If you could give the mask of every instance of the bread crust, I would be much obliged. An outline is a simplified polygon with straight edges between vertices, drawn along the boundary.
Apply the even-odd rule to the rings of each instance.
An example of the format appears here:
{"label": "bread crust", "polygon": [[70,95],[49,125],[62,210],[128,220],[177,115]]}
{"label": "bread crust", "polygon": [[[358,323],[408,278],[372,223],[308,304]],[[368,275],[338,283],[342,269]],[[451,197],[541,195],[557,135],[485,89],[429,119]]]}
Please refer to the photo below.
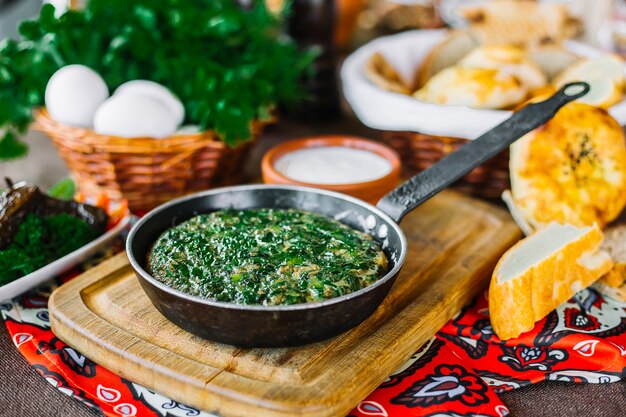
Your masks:
{"label": "bread crust", "polygon": [[517,276],[505,281],[501,275],[502,264],[507,257],[514,256],[521,245],[529,244],[531,236],[519,242],[506,252],[498,263],[493,273],[489,289],[489,308],[492,327],[500,339],[505,340],[517,337],[523,333],[532,329],[536,323],[577,292],[590,285],[611,269],[612,261],[608,253],[598,250],[603,235],[598,226],[594,225],[590,230],[578,239],[565,245],[562,249],[549,255]]}
{"label": "bread crust", "polygon": [[554,81],[555,87],[559,88],[566,83],[574,81],[586,81],[591,85],[592,91],[578,101],[606,109],[623,100],[626,79],[624,72],[624,65],[623,61],[618,55],[608,54],[593,59],[583,59],[568,67],[557,76]]}
{"label": "bread crust", "polygon": [[539,66],[530,59],[527,52],[520,48],[512,46],[496,45],[484,46],[476,48],[459,61],[458,65],[466,67],[493,69],[507,73],[516,77],[525,87],[529,91],[540,89],[547,85],[547,78]]}
{"label": "bread crust", "polygon": [[512,193],[516,206],[536,231],[552,221],[580,226],[585,226],[597,223],[602,227],[617,217],[626,205],[626,146],[621,125],[604,110],[576,102],[564,106],[551,121],[520,139],[511,146],[510,165]]}
{"label": "bread crust", "polygon": [[475,68],[455,66],[441,71],[428,81],[428,83],[413,95],[418,99],[430,103],[445,105],[463,105],[475,108],[499,109],[511,107],[526,97],[528,91],[517,78],[509,74],[493,69]]}

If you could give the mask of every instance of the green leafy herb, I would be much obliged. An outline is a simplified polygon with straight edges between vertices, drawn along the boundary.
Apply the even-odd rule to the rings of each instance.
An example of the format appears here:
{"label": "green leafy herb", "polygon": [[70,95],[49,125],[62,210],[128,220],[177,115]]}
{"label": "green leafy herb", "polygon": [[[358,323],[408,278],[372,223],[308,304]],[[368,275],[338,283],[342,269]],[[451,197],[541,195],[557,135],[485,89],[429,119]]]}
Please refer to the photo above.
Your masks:
{"label": "green leafy herb", "polygon": [[19,25],[23,41],[7,40],[0,44],[0,126],[4,126],[0,141],[0,158],[17,157],[25,152],[25,145],[17,140],[15,133],[24,133],[31,121],[33,107],[43,105],[45,88],[48,80],[57,69],[70,64],[87,65],[102,75],[111,91],[128,80],[146,79],[158,82],[172,90],[185,104],[187,123],[197,124],[203,129],[214,129],[228,145],[234,146],[251,138],[250,123],[253,119],[267,117],[278,103],[297,100],[302,94],[297,82],[313,59],[312,53],[301,53],[292,40],[282,35],[278,18],[268,11],[263,1],[254,1],[252,7],[244,9],[231,0],[90,0],[84,10],[70,10],[56,18],[53,5],[44,5],[38,18]]}
{"label": "green leafy herb", "polygon": [[49,188],[47,194],[51,197],[63,200],[72,200],[76,192],[76,186],[74,182],[71,178],[66,178],[59,181]]}
{"label": "green leafy herb", "polygon": [[46,217],[30,214],[20,223],[19,228],[12,241],[6,248],[0,251],[0,285],[3,285],[30,273],[70,253],[96,238],[98,233],[86,222],[68,214],[63,213]]}

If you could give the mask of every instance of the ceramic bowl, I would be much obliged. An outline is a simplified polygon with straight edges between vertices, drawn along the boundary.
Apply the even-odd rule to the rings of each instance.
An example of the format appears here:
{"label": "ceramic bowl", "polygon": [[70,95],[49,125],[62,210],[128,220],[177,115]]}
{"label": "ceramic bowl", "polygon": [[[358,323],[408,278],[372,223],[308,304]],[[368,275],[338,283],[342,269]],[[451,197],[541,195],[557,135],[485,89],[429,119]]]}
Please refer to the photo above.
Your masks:
{"label": "ceramic bowl", "polygon": [[[349,136],[319,136],[293,140],[277,145],[266,153],[262,161],[262,169],[263,179],[266,184],[298,185],[319,188],[344,193],[374,204],[384,195],[396,187],[400,181],[401,171],[401,162],[396,152],[386,145],[367,139]],[[318,184],[299,181],[286,176],[276,169],[275,164],[284,155],[298,150],[317,147],[334,147],[332,146],[353,148],[372,152],[386,159],[391,165],[391,171],[384,176],[371,181],[345,184]]]}

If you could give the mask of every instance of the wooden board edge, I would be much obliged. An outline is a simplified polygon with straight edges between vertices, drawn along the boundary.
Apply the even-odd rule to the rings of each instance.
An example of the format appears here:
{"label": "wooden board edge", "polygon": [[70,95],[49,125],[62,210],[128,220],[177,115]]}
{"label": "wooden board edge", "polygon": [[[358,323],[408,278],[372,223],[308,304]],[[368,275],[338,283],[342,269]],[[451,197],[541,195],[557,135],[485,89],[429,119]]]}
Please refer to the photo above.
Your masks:
{"label": "wooden board edge", "polygon": [[[50,319],[52,330],[61,340],[68,341],[70,345],[76,348],[95,362],[119,374],[125,378],[152,389],[155,388],[149,379],[139,380],[124,369],[115,369],[115,363],[106,359],[110,355],[110,351],[101,346],[96,360],[84,352],[89,350],[88,343],[81,343],[80,338],[84,339],[85,335],[78,332],[70,326],[71,322],[69,317],[65,317],[59,313],[58,305],[65,300],[64,296],[80,297],[81,290],[101,278],[101,273],[109,269],[126,265],[127,263],[126,255],[122,253],[89,270],[80,276],[65,284],[54,292],[50,299]],[[298,410],[293,408],[269,411],[263,415],[272,416],[298,415],[310,417],[323,417],[347,413],[380,384],[381,381],[369,384],[364,395],[354,395],[358,400],[349,406],[332,409],[326,408],[326,412],[320,412],[317,407],[305,407]],[[483,202],[477,202],[490,208],[490,214],[504,223],[501,232],[509,237],[501,247],[503,253],[521,237],[519,230],[510,220],[506,211]],[[423,335],[416,338],[414,345],[404,347],[402,356],[398,359],[396,368],[406,361],[422,344],[427,342],[434,334],[427,337]],[[225,371],[220,371],[214,377],[206,381],[205,390],[199,392],[200,396],[206,395],[208,389],[213,394],[220,396],[220,403],[228,404],[234,397],[223,397],[226,393],[217,391],[212,392],[209,386],[212,379]],[[189,397],[178,396],[168,393],[167,395],[178,401],[209,411],[218,409],[214,407],[207,408],[206,404],[199,402],[189,401]],[[454,311],[446,313],[447,318],[441,318],[441,327],[452,317],[456,314],[457,310],[456,306]],[[129,340],[130,348],[136,343],[149,343],[129,333],[127,334],[134,339],[134,343]],[[459,301],[461,305],[467,304],[476,294],[466,295],[467,300]],[[464,195],[463,199],[474,200]],[[494,256],[493,267],[497,261]],[[489,278],[485,278],[487,285]],[[98,316],[91,312],[95,318]],[[192,359],[181,356],[187,360]]]}
{"label": "wooden board edge", "polygon": [[[115,273],[121,268],[131,269],[124,254],[120,254],[91,269],[55,290],[48,303],[51,331],[61,340],[97,364],[126,379],[160,393],[158,387],[151,378],[149,372],[132,372],[141,366],[141,359],[132,354],[130,350],[144,345],[166,351],[154,345],[122,329],[118,329],[123,336],[114,341],[105,341],[97,337],[97,327],[111,324],[90,310],[82,300],[81,293],[87,288],[106,278],[101,276],[109,271]],[[219,375],[228,371],[215,368],[215,373],[203,381],[201,385],[187,386],[187,390],[174,393],[169,392],[165,395],[179,402],[210,412],[216,412],[220,408],[219,404],[241,404],[242,400],[252,406],[253,399],[246,399],[244,395],[211,385],[211,381]],[[291,406],[267,400],[263,415],[270,417],[282,417],[298,415],[305,415],[311,417],[327,417],[337,414],[334,412],[328,413],[328,406],[322,402],[296,404]],[[179,385],[186,382],[164,372],[160,372],[161,385]],[[301,393],[303,398],[311,398],[316,392],[315,388],[303,387],[294,388]],[[90,324],[80,330],[75,325],[76,319],[80,316],[89,318]],[[207,366],[167,350],[167,354],[176,355],[181,359],[181,364],[190,365],[196,364]],[[123,357],[127,366],[120,367],[118,361]],[[242,417],[250,414],[243,412]]]}

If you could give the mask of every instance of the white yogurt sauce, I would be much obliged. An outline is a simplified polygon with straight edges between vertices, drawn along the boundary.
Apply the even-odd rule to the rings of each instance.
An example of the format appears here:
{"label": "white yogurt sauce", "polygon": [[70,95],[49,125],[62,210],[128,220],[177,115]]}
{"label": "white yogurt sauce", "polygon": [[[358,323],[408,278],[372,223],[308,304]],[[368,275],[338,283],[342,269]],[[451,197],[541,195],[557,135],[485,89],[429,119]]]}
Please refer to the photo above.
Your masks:
{"label": "white yogurt sauce", "polygon": [[370,181],[380,178],[391,172],[391,163],[386,159],[375,153],[365,150],[341,146],[328,146],[326,147],[317,147],[299,150],[286,154],[276,161],[275,168],[283,175],[297,181],[315,184],[333,185],[358,183]]}

